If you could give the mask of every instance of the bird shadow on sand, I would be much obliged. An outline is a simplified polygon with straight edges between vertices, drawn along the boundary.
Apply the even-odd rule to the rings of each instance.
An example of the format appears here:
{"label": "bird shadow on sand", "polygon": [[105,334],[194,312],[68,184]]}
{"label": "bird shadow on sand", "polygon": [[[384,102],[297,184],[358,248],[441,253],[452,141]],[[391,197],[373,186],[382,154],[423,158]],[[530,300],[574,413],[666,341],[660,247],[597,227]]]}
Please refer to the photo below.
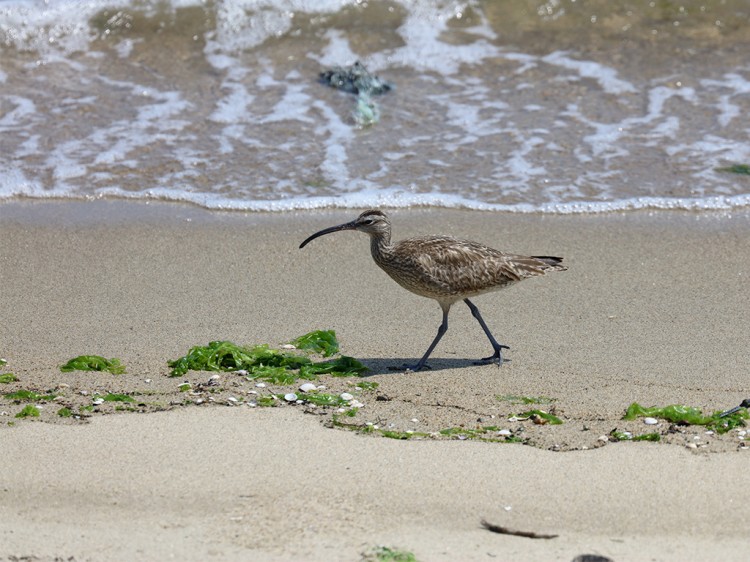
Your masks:
{"label": "bird shadow on sand", "polygon": [[[387,374],[396,375],[412,375],[416,372],[405,370],[404,365],[409,364],[413,365],[418,362],[418,358],[391,358],[387,359],[379,358],[358,358],[369,370],[361,374],[361,377],[365,378],[376,375],[383,375]],[[439,358],[428,362],[428,367],[417,372],[421,374],[453,369],[477,368],[478,369],[498,369],[499,365],[492,363],[483,363],[477,359],[463,358]]]}

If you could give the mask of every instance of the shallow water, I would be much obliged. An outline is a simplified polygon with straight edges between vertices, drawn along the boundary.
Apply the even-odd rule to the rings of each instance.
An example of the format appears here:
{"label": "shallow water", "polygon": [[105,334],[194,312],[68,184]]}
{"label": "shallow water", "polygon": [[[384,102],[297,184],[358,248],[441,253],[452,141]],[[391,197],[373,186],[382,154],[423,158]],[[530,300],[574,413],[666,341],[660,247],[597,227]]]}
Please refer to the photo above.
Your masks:
{"label": "shallow water", "polygon": [[[702,209],[750,207],[750,177],[716,170],[727,165],[750,163],[750,5],[746,2],[513,1],[439,2],[421,0],[393,2],[287,1],[194,2],[173,0],[156,4],[127,0],[120,3],[13,0],[0,2],[0,199],[129,197],[188,201],[211,208],[273,210],[304,208],[426,205],[557,213],[649,207]],[[350,65],[358,59],[396,89],[376,98],[381,120],[363,128],[354,121],[355,97],[319,84],[318,72],[335,65]]]}

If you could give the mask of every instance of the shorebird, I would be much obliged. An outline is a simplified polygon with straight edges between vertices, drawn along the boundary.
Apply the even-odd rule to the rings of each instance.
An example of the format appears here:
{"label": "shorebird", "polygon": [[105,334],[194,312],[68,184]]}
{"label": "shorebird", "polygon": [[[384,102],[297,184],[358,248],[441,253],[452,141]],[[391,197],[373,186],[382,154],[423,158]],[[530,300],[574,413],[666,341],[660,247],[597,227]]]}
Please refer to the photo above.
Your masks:
{"label": "shorebird", "polygon": [[478,243],[446,236],[422,236],[405,239],[395,243],[391,243],[391,224],[386,214],[378,210],[367,210],[352,221],[324,229],[310,236],[299,245],[300,249],[316,238],[334,232],[346,230],[355,230],[369,234],[372,257],[377,265],[402,287],[416,294],[436,300],[442,309],[442,322],[434,339],[420,360],[414,366],[404,365],[405,369],[415,371],[427,367],[426,362],[448,328],[448,314],[452,305],[460,300],[465,302],[492,345],[494,353],[480,361],[503,364],[502,350],[510,347],[498,343],[487,326],[478,309],[468,298],[507,287],[526,278],[543,275],[550,271],[566,271],[566,267],[561,264],[563,258],[546,256],[525,256],[506,253]]}

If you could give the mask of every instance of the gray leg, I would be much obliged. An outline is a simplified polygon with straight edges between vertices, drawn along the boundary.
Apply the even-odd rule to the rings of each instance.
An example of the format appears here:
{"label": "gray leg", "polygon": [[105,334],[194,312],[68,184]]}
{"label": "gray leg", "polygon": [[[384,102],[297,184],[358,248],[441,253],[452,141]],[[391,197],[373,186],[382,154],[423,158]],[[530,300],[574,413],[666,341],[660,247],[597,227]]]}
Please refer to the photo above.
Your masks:
{"label": "gray leg", "polygon": [[448,316],[449,308],[444,310],[443,311],[443,317],[441,325],[440,325],[436,336],[425,353],[416,365],[412,366],[408,365],[404,365],[405,370],[418,371],[425,367],[430,368],[425,363],[438,343],[448,329]]}
{"label": "gray leg", "polygon": [[490,342],[494,350],[493,355],[482,359],[482,361],[491,361],[497,363],[498,365],[502,365],[503,361],[501,349],[510,349],[509,347],[498,343],[490,331],[482,317],[477,307],[468,299],[464,299],[464,301],[470,309],[473,316],[479,323]]}

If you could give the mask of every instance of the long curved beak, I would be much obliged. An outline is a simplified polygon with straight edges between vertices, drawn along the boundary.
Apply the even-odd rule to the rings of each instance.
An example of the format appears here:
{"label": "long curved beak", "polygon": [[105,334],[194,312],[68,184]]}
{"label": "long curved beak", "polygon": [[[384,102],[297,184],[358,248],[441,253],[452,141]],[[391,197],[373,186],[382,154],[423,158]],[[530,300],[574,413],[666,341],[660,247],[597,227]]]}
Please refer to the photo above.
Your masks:
{"label": "long curved beak", "polygon": [[343,224],[327,228],[315,233],[307,238],[300,244],[299,248],[301,249],[314,239],[327,234],[339,231],[346,230],[355,230],[356,226],[355,221],[351,221]]}

